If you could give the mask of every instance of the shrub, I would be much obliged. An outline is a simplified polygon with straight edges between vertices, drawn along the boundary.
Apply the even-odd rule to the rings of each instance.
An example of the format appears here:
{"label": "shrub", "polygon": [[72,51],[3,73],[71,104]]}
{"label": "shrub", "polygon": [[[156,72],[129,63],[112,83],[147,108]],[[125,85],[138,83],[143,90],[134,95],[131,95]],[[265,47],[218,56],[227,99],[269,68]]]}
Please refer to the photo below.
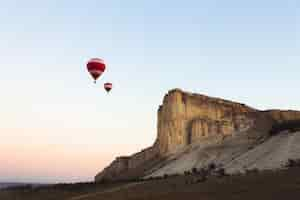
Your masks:
{"label": "shrub", "polygon": [[192,168],[192,172],[193,174],[197,174],[198,172],[197,168],[193,167],[195,168]]}
{"label": "shrub", "polygon": [[208,170],[211,171],[215,170],[216,168],[216,167],[215,163],[210,163],[208,166]]}
{"label": "shrub", "polygon": [[297,160],[293,159],[289,159],[286,165],[286,166],[290,168],[293,167],[300,167],[300,159]]}
{"label": "shrub", "polygon": [[167,179],[169,175],[168,174],[164,174],[163,177],[165,179]]}
{"label": "shrub", "polygon": [[199,174],[202,176],[208,176],[209,172],[207,169],[202,168],[198,171],[198,175]]}
{"label": "shrub", "polygon": [[189,171],[184,171],[184,175],[186,176],[191,174],[191,172]]}
{"label": "shrub", "polygon": [[285,130],[287,130],[291,132],[293,132],[300,131],[300,120],[291,120],[289,121],[288,121],[280,123],[274,124],[269,132],[270,136],[275,135]]}

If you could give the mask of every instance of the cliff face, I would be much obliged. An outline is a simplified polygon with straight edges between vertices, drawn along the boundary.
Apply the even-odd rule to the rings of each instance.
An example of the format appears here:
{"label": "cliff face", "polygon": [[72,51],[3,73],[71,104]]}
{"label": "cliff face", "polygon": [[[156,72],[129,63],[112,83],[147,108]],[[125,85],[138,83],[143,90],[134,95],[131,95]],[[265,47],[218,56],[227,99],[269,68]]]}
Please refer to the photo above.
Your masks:
{"label": "cliff face", "polygon": [[286,110],[288,111],[276,110],[271,110],[267,111],[264,111],[273,118],[272,119],[276,120],[275,121],[280,123],[281,122],[296,120],[299,120],[300,118],[300,111]]}
{"label": "cliff face", "polygon": [[254,127],[258,124],[264,124],[266,118],[270,123],[281,122],[291,120],[300,119],[300,112],[294,111],[282,111],[278,110],[260,111],[242,104],[220,99],[197,94],[184,92],[178,89],[175,89],[168,92],[163,99],[163,103],[158,110],[157,139],[153,146],[131,156],[125,157],[119,157],[95,177],[95,181],[108,180],[113,180],[128,179],[143,176],[148,171],[164,159],[178,150],[189,145],[211,137],[212,136],[227,137],[245,131]]}
{"label": "cliff face", "polygon": [[185,93],[178,89],[168,91],[168,94],[164,97],[163,104],[158,111],[158,135],[159,151],[161,155],[166,155],[181,147],[188,145],[201,138],[216,134],[223,135],[230,135],[234,130],[239,129],[246,128],[252,124],[253,120],[246,115],[257,111],[245,105],[219,99],[196,94]]}

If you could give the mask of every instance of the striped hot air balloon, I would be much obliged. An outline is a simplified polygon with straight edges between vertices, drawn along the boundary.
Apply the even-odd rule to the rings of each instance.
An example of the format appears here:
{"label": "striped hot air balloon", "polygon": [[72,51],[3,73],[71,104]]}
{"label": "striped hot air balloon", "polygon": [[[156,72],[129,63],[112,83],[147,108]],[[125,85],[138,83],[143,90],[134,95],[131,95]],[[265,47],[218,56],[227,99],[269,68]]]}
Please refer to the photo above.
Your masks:
{"label": "striped hot air balloon", "polygon": [[103,60],[98,58],[93,58],[89,60],[87,64],[87,69],[89,73],[90,73],[93,78],[96,84],[96,81],[102,74],[105,70],[106,66]]}
{"label": "striped hot air balloon", "polygon": [[104,88],[107,92],[111,92],[110,91],[112,88],[112,83],[107,82],[107,83],[104,84]]}

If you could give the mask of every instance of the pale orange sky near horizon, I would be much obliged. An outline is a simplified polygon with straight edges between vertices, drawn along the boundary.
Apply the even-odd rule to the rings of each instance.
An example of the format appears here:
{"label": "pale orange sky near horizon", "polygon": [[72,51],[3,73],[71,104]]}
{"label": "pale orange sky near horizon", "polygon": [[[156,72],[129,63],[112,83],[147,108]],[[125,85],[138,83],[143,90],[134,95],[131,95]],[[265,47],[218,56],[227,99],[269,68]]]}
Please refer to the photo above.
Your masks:
{"label": "pale orange sky near horizon", "polygon": [[[136,151],[136,145],[125,143],[126,139],[121,136],[115,141],[100,142],[106,139],[105,135],[98,134],[97,130],[76,130],[71,129],[59,130],[60,135],[63,131],[63,137],[56,134],[51,131],[45,131],[46,129],[0,129],[0,131],[10,133],[11,137],[2,138],[7,142],[0,145],[0,163],[1,181],[40,182],[67,182],[92,181],[97,172],[110,163],[113,159],[121,154],[130,154]],[[89,137],[94,137],[89,140],[82,139],[82,133]],[[98,142],[94,140],[97,138]]]}

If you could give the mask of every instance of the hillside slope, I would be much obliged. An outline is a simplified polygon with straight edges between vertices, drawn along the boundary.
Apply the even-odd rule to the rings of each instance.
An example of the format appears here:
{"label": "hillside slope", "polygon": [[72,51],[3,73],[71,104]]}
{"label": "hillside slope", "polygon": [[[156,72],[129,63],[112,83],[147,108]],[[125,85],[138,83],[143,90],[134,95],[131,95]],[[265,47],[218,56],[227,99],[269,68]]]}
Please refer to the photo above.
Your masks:
{"label": "hillside slope", "polygon": [[247,170],[256,169],[262,170],[284,168],[289,159],[296,160],[300,158],[300,132],[289,133],[284,131],[283,133],[270,137],[260,144],[250,143],[245,140],[243,141],[242,137],[216,144],[211,145],[195,144],[180,152],[174,154],[166,161],[162,167],[154,170],[146,177],[151,177],[162,176],[166,174],[176,174],[181,173],[181,174],[194,168],[200,169],[208,166],[213,163],[217,166],[221,166],[225,169],[227,173],[243,173]]}

